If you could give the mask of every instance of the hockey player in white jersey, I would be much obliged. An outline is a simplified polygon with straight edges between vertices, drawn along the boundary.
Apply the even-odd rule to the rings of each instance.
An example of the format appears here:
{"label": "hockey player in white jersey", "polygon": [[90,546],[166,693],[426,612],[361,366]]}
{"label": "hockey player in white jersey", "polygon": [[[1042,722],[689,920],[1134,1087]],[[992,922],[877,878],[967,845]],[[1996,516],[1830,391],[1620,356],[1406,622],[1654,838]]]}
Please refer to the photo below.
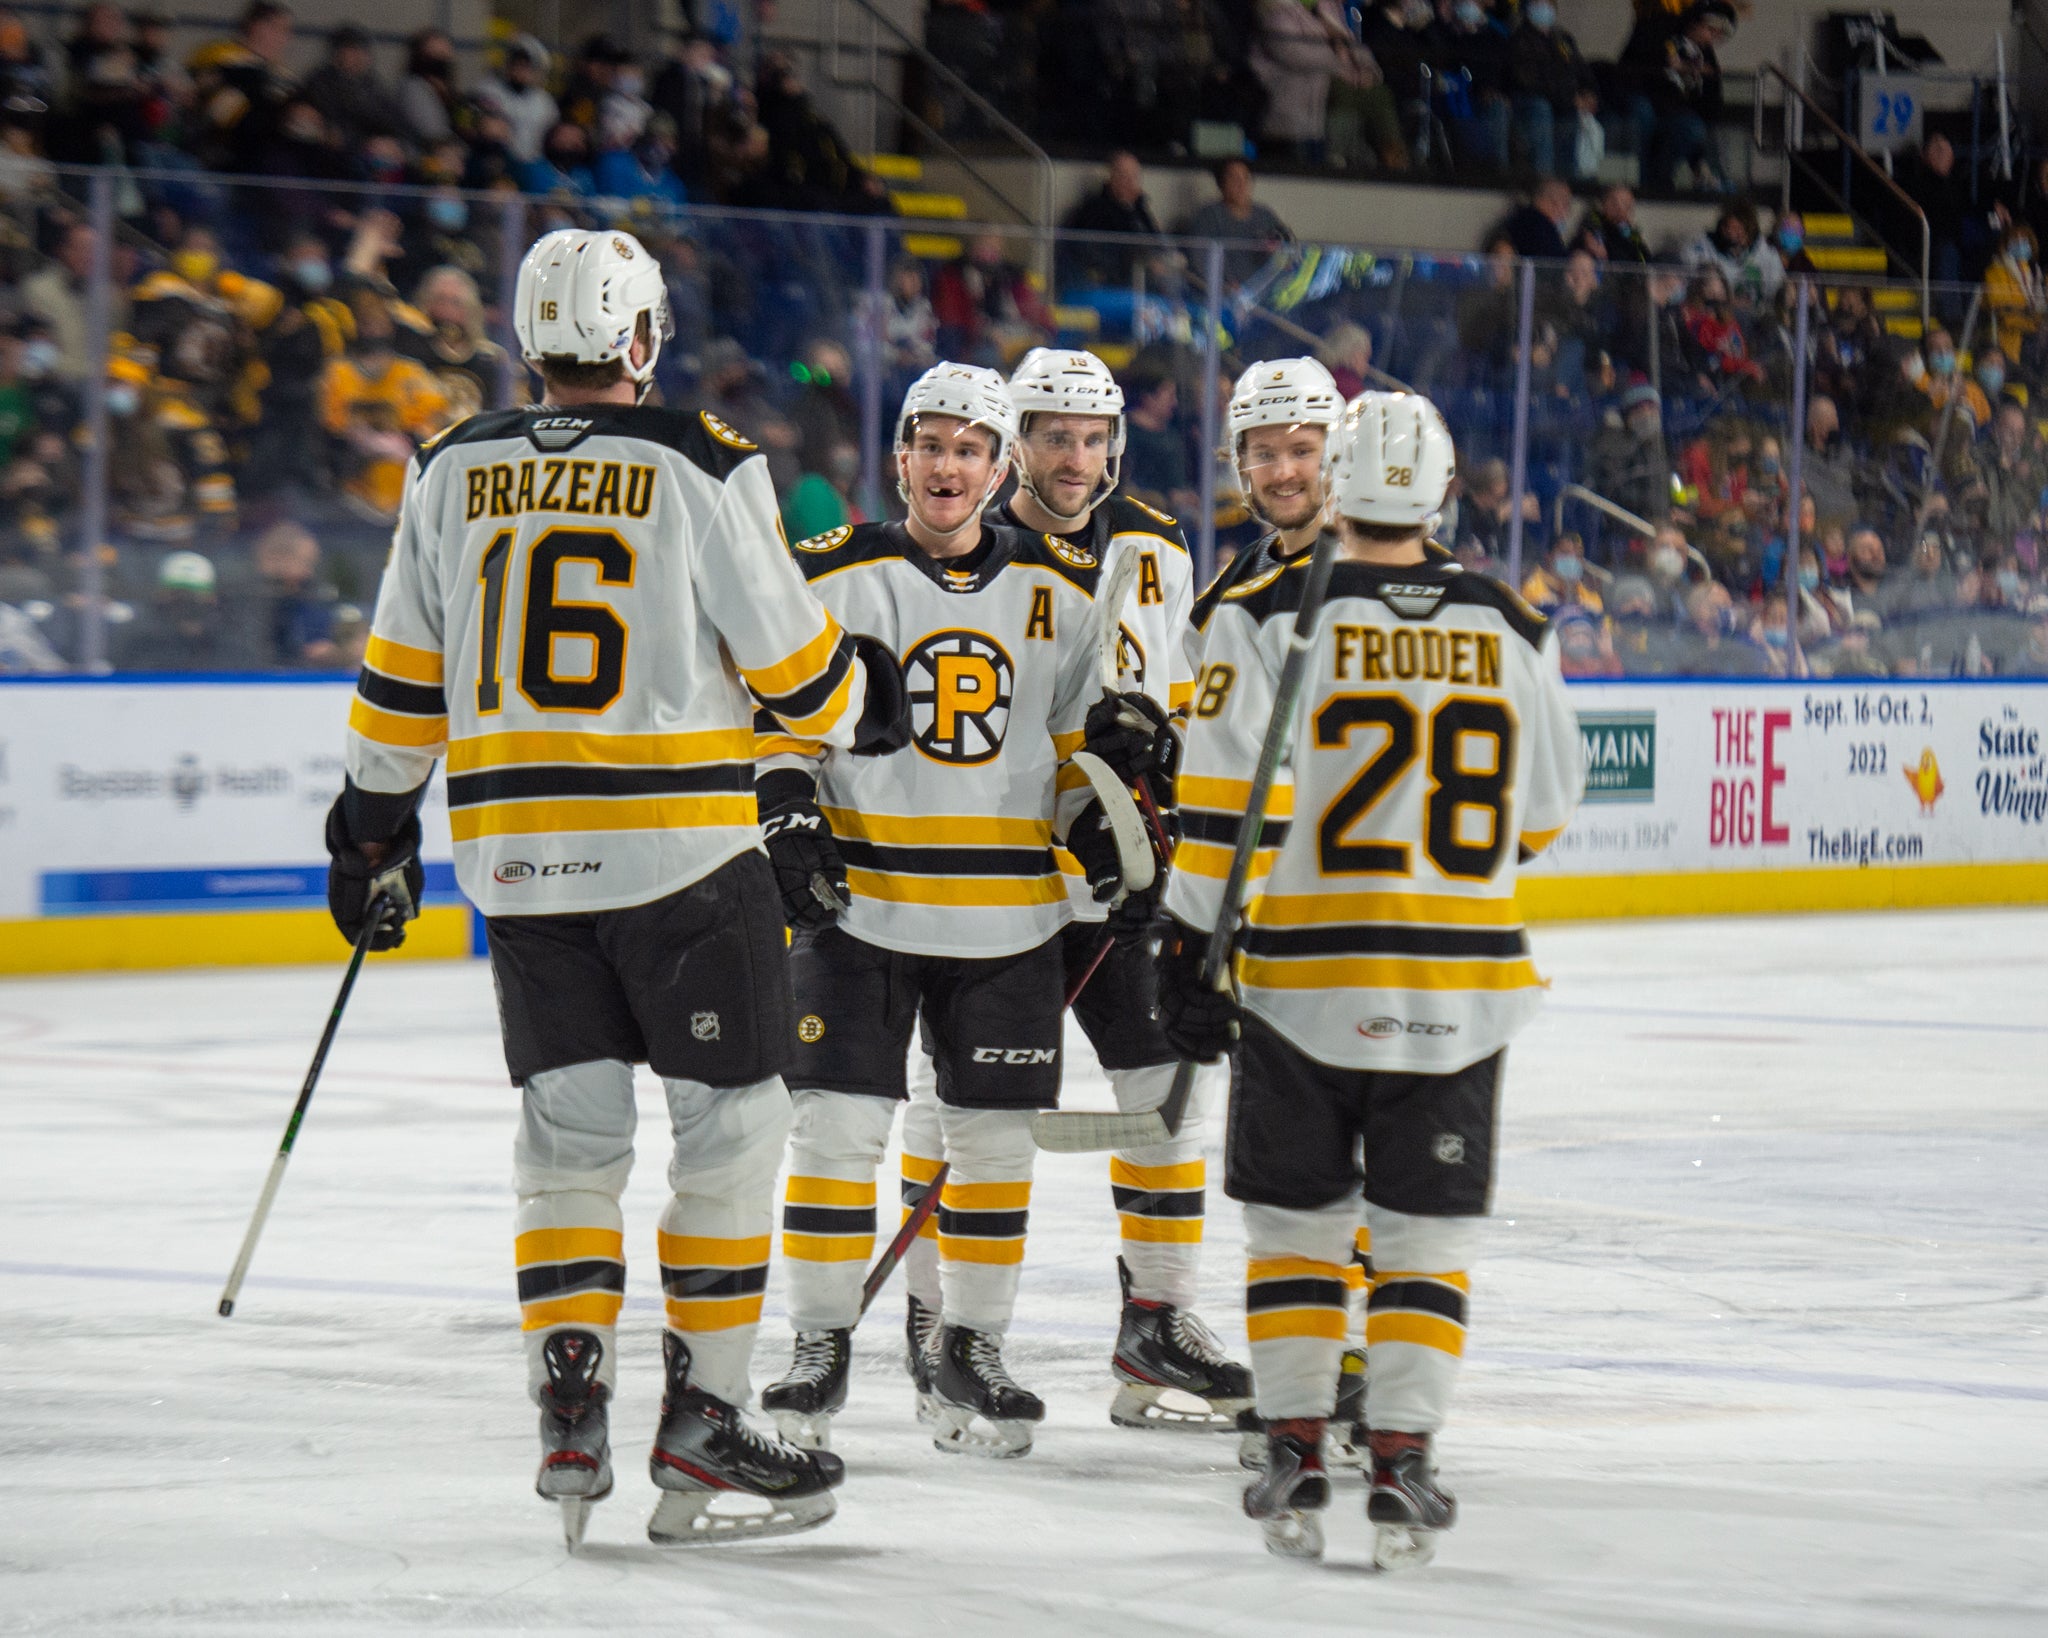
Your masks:
{"label": "hockey player in white jersey", "polygon": [[1044,1405],[1008,1375],[1001,1354],[1023,1263],[1034,1153],[1029,1116],[1058,1100],[1067,893],[1051,849],[1063,840],[1105,901],[1120,888],[1120,860],[1100,804],[1072,760],[1096,697],[1093,602],[1099,563],[1087,549],[984,519],[1015,444],[1015,416],[1002,379],[990,370],[941,363],[911,387],[897,422],[896,463],[908,521],[837,529],[793,549],[810,585],[847,629],[868,633],[900,651],[912,705],[912,750],[887,761],[861,761],[803,735],[765,734],[760,746],[763,819],[793,925],[799,1044],[783,1243],[796,1345],[791,1371],[762,1397],[790,1433],[820,1443],[845,1399],[852,1333],[877,1229],[876,1174],[906,1082],[907,1049],[921,1012],[936,1061],[946,1179],[938,1211],[940,1311],[913,1324],[912,1365],[941,1450],[1023,1455]]}
{"label": "hockey player in white jersey", "polygon": [[[1132,590],[1119,618],[1120,689],[1099,695],[1089,709],[1087,749],[1161,806],[1170,808],[1182,717],[1194,693],[1187,646],[1193,592],[1191,560],[1178,522],[1116,491],[1125,438],[1123,393],[1105,363],[1087,351],[1034,349],[1018,363],[1008,386],[1019,424],[1015,490],[994,520],[1060,538],[1097,559],[1107,587],[1127,555],[1137,560]],[[1171,1143],[1114,1154],[1109,1163],[1111,1194],[1121,1229],[1118,1274],[1124,1300],[1110,1369],[1119,1384],[1110,1419],[1131,1427],[1229,1429],[1250,1400],[1250,1371],[1230,1358],[1194,1311],[1205,1208],[1204,1118],[1197,1105]],[[1062,934],[1068,988],[1088,975],[1072,1006],[1125,1113],[1154,1109],[1166,1096],[1177,1059],[1155,1020],[1150,942],[1159,886],[1105,911],[1070,857],[1062,856],[1074,919]],[[925,1157],[923,1121],[905,1119],[905,1170],[912,1185]],[[914,1302],[921,1273],[937,1259],[927,1242],[907,1260]],[[1208,1405],[1206,1414],[1167,1397],[1168,1390]],[[912,1118],[932,1107],[914,1102]]]}
{"label": "hockey player in white jersey", "polygon": [[1230,589],[1211,612],[1181,791],[1185,830],[1168,890],[1158,984],[1169,1039],[1195,1059],[1233,1054],[1225,1191],[1245,1205],[1247,1310],[1266,1463],[1244,1498],[1275,1552],[1313,1557],[1329,1492],[1321,1451],[1345,1335],[1345,1273],[1363,1200],[1376,1265],[1369,1302],[1366,1408],[1372,1464],[1368,1507],[1383,1568],[1425,1562],[1456,1506],[1434,1472],[1431,1444],[1448,1408],[1463,1343],[1475,1222],[1489,1210],[1504,1045],[1538,1008],[1541,992],[1514,897],[1517,862],[1546,846],[1571,818],[1584,786],[1578,730],[1547,624],[1509,589],[1424,549],[1452,473],[1452,442],[1433,406],[1413,395],[1364,393],[1345,410],[1330,475],[1337,559],[1290,718],[1292,752],[1267,805],[1237,952],[1238,999],[1200,983],[1200,950],[1219,903],[1312,559],[1299,554]]}
{"label": "hockey player in white jersey", "polygon": [[[344,935],[359,932],[379,891],[408,900],[378,943],[396,943],[419,888],[417,806],[437,758],[444,755],[459,882],[486,919],[506,1055],[524,1110],[514,1150],[517,1275],[530,1388],[541,1409],[540,1495],[561,1502],[572,1546],[590,1505],[612,1489],[607,1425],[625,1268],[619,1200],[633,1160],[633,1064],[648,1061],[665,1086],[675,1141],[658,1241],[666,1305],[664,1406],[649,1465],[661,1494],[648,1534],[677,1543],[785,1533],[829,1518],[841,1464],[754,1432],[741,1414],[765,1280],[776,1173],[791,1113],[782,1073],[794,1038],[781,903],[760,836],[754,791],[753,712],[762,700],[786,730],[849,754],[903,743],[902,676],[885,650],[851,637],[806,588],[783,548],[765,459],[722,422],[640,405],[669,322],[661,270],[630,234],[563,230],[534,244],[518,272],[514,319],[525,358],[542,372],[546,402],[465,421],[413,460],[349,724],[346,790],[329,815],[330,901]],[[711,1509],[718,1497],[746,1499],[738,1512]]]}

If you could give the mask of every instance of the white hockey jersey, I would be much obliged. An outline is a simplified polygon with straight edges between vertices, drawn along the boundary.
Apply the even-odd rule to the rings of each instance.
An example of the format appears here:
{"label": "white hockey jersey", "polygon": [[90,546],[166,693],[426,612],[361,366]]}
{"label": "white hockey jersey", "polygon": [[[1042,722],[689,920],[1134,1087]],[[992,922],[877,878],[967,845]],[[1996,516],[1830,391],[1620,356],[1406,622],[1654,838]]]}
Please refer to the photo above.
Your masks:
{"label": "white hockey jersey", "polygon": [[1093,795],[1069,759],[1081,745],[1087,708],[1098,697],[1094,596],[1100,567],[1092,554],[1062,540],[984,521],[981,547],[961,560],[933,560],[895,523],[845,527],[797,544],[793,554],[813,590],[845,629],[885,641],[903,660],[912,712],[913,742],[894,756],[857,758],[790,734],[764,733],[758,748],[763,767],[800,766],[818,774],[818,799],[847,866],[852,905],[839,924],[864,942],[909,953],[984,958],[1020,953],[1051,938],[1070,917],[1052,846]]}
{"label": "white hockey jersey", "polygon": [[[1507,588],[1438,557],[1400,570],[1338,562],[1291,724],[1291,750],[1269,803],[1237,953],[1243,1005],[1309,1056],[1336,1067],[1448,1073],[1496,1052],[1536,1011],[1544,985],[1532,963],[1514,892],[1520,850],[1540,851],[1566,826],[1584,791],[1581,741],[1546,622]],[[1182,922],[1206,930],[1215,921],[1309,564],[1305,553],[1225,592],[1210,614],[1180,791],[1182,838],[1164,903]]]}
{"label": "white hockey jersey", "polygon": [[[1058,538],[1099,561],[1102,584],[1107,582],[1123,554],[1137,552],[1141,564],[1120,622],[1120,655],[1126,679],[1172,712],[1185,712],[1194,692],[1190,618],[1194,600],[1193,565],[1182,530],[1175,519],[1127,496],[1113,495],[1098,506],[1081,529]],[[1062,847],[1054,855],[1065,879],[1075,920],[1105,921],[1107,910],[1093,899],[1079,863]],[[994,514],[998,521],[1016,526],[1007,505]]]}
{"label": "white hockey jersey", "polygon": [[865,701],[865,676],[846,633],[808,591],[786,552],[765,459],[716,418],[638,406],[532,407],[474,417],[422,450],[409,468],[397,531],[348,725],[347,771],[362,790],[397,794],[421,786],[444,751],[459,883],[485,915],[597,911],[647,902],[684,887],[760,841],[754,792],[753,715],[758,698],[792,731],[828,745],[849,745]]}

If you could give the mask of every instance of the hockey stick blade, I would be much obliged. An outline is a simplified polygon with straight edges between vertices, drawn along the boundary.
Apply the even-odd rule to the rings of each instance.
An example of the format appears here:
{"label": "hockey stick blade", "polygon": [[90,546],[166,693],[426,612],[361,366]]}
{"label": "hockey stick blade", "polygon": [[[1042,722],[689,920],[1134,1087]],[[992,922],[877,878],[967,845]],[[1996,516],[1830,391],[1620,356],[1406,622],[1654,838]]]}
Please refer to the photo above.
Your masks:
{"label": "hockey stick blade", "polygon": [[1114,566],[1098,587],[1097,600],[1098,630],[1097,635],[1098,675],[1105,692],[1120,693],[1122,680],[1122,615],[1140,569],[1139,552],[1127,549],[1118,558]]}
{"label": "hockey stick blade", "polygon": [[1130,1114],[1075,1111],[1042,1111],[1033,1117],[1033,1139],[1041,1150],[1056,1153],[1079,1153],[1151,1147],[1169,1141],[1172,1135],[1159,1111]]}
{"label": "hockey stick blade", "polygon": [[1136,802],[1104,761],[1085,750],[1072,753],[1072,765],[1083,774],[1103,808],[1118,852],[1123,892],[1141,892],[1151,887],[1157,877],[1158,861]]}

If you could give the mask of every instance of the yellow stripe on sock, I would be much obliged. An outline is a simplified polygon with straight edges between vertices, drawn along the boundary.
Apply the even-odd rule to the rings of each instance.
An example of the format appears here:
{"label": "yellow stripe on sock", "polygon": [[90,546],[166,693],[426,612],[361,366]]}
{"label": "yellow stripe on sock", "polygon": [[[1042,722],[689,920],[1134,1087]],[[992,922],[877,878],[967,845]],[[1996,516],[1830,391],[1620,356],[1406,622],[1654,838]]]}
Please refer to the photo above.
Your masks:
{"label": "yellow stripe on sock", "polygon": [[1365,1289],[1368,1283],[1365,1268],[1357,1261],[1344,1265],[1344,1280],[1349,1290],[1355,1292]]}
{"label": "yellow stripe on sock", "polygon": [[522,1330],[529,1331],[567,1324],[615,1326],[622,1302],[621,1294],[608,1291],[582,1293],[521,1305]]}
{"label": "yellow stripe on sock", "polygon": [[1113,1155],[1110,1164],[1110,1177],[1113,1184],[1159,1192],[1182,1191],[1204,1188],[1206,1180],[1206,1161],[1200,1159],[1180,1164],[1164,1166],[1138,1166],[1125,1161],[1122,1157]]}
{"label": "yellow stripe on sock", "polygon": [[875,1236],[871,1234],[835,1236],[785,1232],[783,1236],[783,1254],[786,1258],[818,1263],[864,1262],[870,1259],[874,1250]]}
{"label": "yellow stripe on sock", "polygon": [[1022,1239],[1008,1240],[989,1240],[953,1237],[942,1234],[938,1237],[941,1260],[992,1265],[1020,1265],[1024,1256],[1025,1243]]}
{"label": "yellow stripe on sock", "polygon": [[[917,1238],[923,1240],[936,1239],[938,1234],[936,1214],[929,1215],[920,1227]],[[899,1219],[899,1226],[909,1218],[912,1209],[905,1207]]]}
{"label": "yellow stripe on sock", "polygon": [[1031,1181],[1011,1182],[955,1182],[949,1179],[942,1189],[941,1201],[944,1208],[956,1211],[1010,1211],[1027,1209],[1030,1203]]}
{"label": "yellow stripe on sock", "polygon": [[785,1198],[789,1204],[859,1207],[873,1207],[876,1203],[876,1184],[872,1179],[860,1182],[821,1177],[792,1175],[788,1181]]}
{"label": "yellow stripe on sock", "polygon": [[1247,1282],[1286,1278],[1315,1278],[1342,1282],[1344,1278],[1344,1266],[1300,1257],[1280,1257],[1247,1260]]}
{"label": "yellow stripe on sock", "polygon": [[942,1164],[940,1160],[915,1155],[905,1152],[901,1157],[901,1173],[904,1180],[917,1184],[928,1184],[936,1177]]}
{"label": "yellow stripe on sock", "polygon": [[1205,1218],[1155,1218],[1125,1213],[1120,1215],[1122,1240],[1135,1243],[1174,1244],[1196,1244],[1203,1240]]}
{"label": "yellow stripe on sock", "polygon": [[623,1234],[618,1230],[587,1227],[557,1227],[528,1230],[517,1235],[515,1241],[515,1257],[519,1266],[591,1259],[606,1259],[623,1262]]}
{"label": "yellow stripe on sock", "polygon": [[1465,1333],[1462,1326],[1436,1315],[1410,1311],[1368,1312],[1366,1330],[1368,1346],[1372,1347],[1387,1343],[1406,1343],[1430,1348],[1457,1357],[1462,1357]]}
{"label": "yellow stripe on sock", "polygon": [[1341,1342],[1346,1336],[1346,1317],[1342,1309],[1316,1307],[1262,1311],[1247,1315],[1247,1335],[1253,1343],[1288,1338],[1318,1338]]}
{"label": "yellow stripe on sock", "polygon": [[771,1240],[770,1235],[733,1239],[680,1235],[658,1230],[658,1250],[661,1263],[671,1267],[744,1268],[764,1264],[769,1260]]}
{"label": "yellow stripe on sock", "polygon": [[667,1323],[681,1332],[708,1332],[728,1330],[759,1323],[763,1300],[759,1294],[745,1297],[725,1299],[688,1299],[668,1298],[666,1305]]}

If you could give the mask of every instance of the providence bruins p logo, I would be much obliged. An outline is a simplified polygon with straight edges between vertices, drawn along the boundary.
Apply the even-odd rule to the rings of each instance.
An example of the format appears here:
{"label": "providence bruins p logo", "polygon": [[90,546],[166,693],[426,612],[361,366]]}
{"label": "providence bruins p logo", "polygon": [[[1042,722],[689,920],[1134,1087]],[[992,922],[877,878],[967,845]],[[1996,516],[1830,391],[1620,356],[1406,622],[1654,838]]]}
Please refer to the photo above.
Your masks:
{"label": "providence bruins p logo", "polygon": [[913,741],[919,751],[936,761],[964,765],[988,762],[1000,752],[1010,712],[1014,674],[1011,659],[997,643],[980,633],[951,629],[926,636],[903,659],[912,713]]}

